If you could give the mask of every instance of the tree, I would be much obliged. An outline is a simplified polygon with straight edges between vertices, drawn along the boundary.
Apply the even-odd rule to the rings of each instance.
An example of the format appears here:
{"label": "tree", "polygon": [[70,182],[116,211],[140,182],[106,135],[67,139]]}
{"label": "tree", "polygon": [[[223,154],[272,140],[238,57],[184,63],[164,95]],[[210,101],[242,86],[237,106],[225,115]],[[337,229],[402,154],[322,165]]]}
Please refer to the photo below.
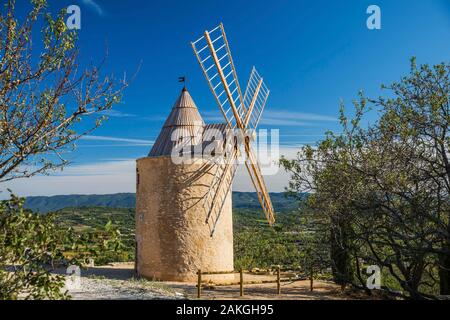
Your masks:
{"label": "tree", "polygon": [[[397,83],[382,87],[390,91],[389,98],[366,99],[361,93],[359,100],[355,101],[355,116],[349,120],[341,107],[342,134],[329,133],[317,148],[305,147],[295,160],[282,159],[281,165],[293,175],[290,185],[291,192],[311,192],[309,204],[317,213],[328,219],[330,234],[330,250],[336,273],[344,275],[343,280],[365,287],[361,266],[369,264],[376,264],[384,269],[396,285],[392,288],[384,288],[397,290],[397,286],[407,293],[408,297],[418,299],[435,297],[440,291],[435,289],[438,278],[441,294],[448,294],[449,222],[449,130],[450,65],[444,63],[431,67],[427,65],[417,67],[413,58],[410,74]],[[366,128],[360,125],[366,112],[376,108],[381,116],[377,122]]]}
{"label": "tree", "polygon": [[409,187],[413,186],[416,196],[415,198],[405,196],[415,210],[419,210],[420,217],[430,230],[431,234],[424,234],[425,245],[428,251],[438,255],[437,264],[439,269],[440,291],[441,295],[450,295],[450,207],[449,203],[450,187],[450,137],[449,133],[450,113],[450,64],[442,63],[432,67],[425,65],[417,67],[416,60],[412,59],[411,73],[400,82],[386,87],[396,98],[380,98],[370,101],[376,106],[385,110],[378,127],[379,134],[386,140],[391,140],[392,152],[401,152],[407,160],[408,166],[403,168],[404,173],[407,170],[411,179]]}
{"label": "tree", "polygon": [[[79,72],[78,58],[77,35],[75,30],[67,30],[63,10],[55,19],[48,11],[46,0],[32,0],[30,11],[22,22],[17,19],[15,10],[16,0],[8,0],[0,14],[0,182],[45,173],[68,164],[63,155],[64,151],[72,149],[76,140],[100,126],[105,117],[104,112],[120,101],[122,92],[126,85],[125,80],[118,82],[112,77],[101,78],[101,63],[99,67],[91,66]],[[92,125],[80,133],[74,129],[84,119],[90,117],[93,121]],[[41,31],[42,38],[38,44],[31,41],[39,21],[44,25]]]}
{"label": "tree", "polygon": [[49,267],[56,261],[63,261],[64,257],[59,249],[59,245],[62,241],[55,225],[45,216],[40,217],[23,210],[23,200],[13,196],[11,200],[0,202],[0,300],[24,298],[29,299],[65,299],[69,296],[63,291],[64,281],[63,276],[53,275],[49,272]]}
{"label": "tree", "polygon": [[[64,10],[54,18],[48,9],[47,0],[30,0],[28,12],[24,18],[19,20],[15,0],[8,0],[0,9],[0,182],[21,178],[28,178],[38,174],[47,174],[68,164],[63,153],[74,149],[77,139],[99,127],[106,118],[104,113],[120,101],[123,91],[127,85],[125,79],[118,81],[111,76],[101,77],[103,62],[98,66],[92,65],[82,70],[78,63],[77,33],[66,28]],[[68,298],[62,290],[64,278],[50,274],[53,261],[68,261],[63,252],[69,247],[73,250],[79,250],[78,257],[116,244],[118,234],[109,226],[105,233],[97,239],[85,239],[67,230],[62,231],[55,226],[51,217],[38,216],[23,210],[23,200],[12,195],[11,200],[0,202],[0,299],[30,298],[37,299],[49,298],[53,299]],[[87,240],[99,242],[93,246],[85,246]],[[41,38],[37,42],[31,39],[40,31]]]}
{"label": "tree", "polygon": [[123,246],[120,231],[109,222],[104,227],[97,230],[95,235],[78,233],[71,229],[67,230],[59,227],[55,222],[55,218],[52,214],[38,215],[23,209],[24,199],[12,195],[10,200],[0,202],[0,300],[8,300],[21,298],[26,299],[66,299],[71,298],[64,289],[65,280],[63,276],[52,273],[55,268],[70,264],[80,266],[84,265],[87,259],[96,258],[102,258],[105,252],[120,252]]}

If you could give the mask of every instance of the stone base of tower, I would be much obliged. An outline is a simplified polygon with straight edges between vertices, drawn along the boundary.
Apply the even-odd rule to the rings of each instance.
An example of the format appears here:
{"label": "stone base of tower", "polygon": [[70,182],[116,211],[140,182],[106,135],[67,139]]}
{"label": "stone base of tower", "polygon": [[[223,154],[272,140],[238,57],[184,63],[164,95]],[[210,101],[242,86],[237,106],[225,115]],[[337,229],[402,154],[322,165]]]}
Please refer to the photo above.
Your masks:
{"label": "stone base of tower", "polygon": [[[199,269],[205,272],[224,272],[233,270],[233,239],[231,189],[228,194],[212,237],[211,232],[215,218],[211,217],[209,225],[205,223],[207,213],[203,206],[205,197],[211,184],[216,167],[200,160],[192,164],[174,164],[169,156],[149,157],[137,160],[136,233],[137,250],[136,263],[137,273],[142,277],[167,281],[182,281],[189,282],[197,280],[197,273]],[[210,280],[216,282],[229,282],[234,280],[234,274],[203,276],[206,281]]]}

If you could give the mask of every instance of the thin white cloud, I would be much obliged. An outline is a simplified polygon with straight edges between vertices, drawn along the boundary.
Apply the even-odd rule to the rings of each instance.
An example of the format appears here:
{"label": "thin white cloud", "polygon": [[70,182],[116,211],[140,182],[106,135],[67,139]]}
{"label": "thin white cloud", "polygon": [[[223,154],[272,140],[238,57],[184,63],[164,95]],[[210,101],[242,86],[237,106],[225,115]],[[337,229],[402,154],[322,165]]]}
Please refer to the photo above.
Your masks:
{"label": "thin white cloud", "polygon": [[37,176],[27,179],[19,179],[8,182],[3,185],[1,189],[0,198],[6,198],[8,195],[7,188],[11,189],[14,193],[20,196],[43,196],[73,194],[106,194],[135,191],[135,160],[129,160],[127,161],[113,161],[69,166],[62,171],[49,176]]}
{"label": "thin white cloud", "polygon": [[280,119],[268,117],[263,117],[260,122],[261,125],[274,126],[313,126],[317,125],[315,123],[300,121],[288,119]]}
{"label": "thin white cloud", "polygon": [[203,120],[208,123],[220,123],[225,122],[224,118],[219,116],[211,116],[205,115],[207,116],[203,116]]}
{"label": "thin white cloud", "polygon": [[104,15],[104,11],[103,9],[96,1],[92,0],[82,0],[84,4],[90,7],[96,11],[100,16],[102,16]]}
{"label": "thin white cloud", "polygon": [[276,111],[268,110],[264,115],[265,117],[273,119],[291,120],[304,121],[310,121],[327,122],[332,121],[330,122],[335,122],[340,121],[336,118],[331,116],[313,113],[309,113],[295,112],[284,110]]}
{"label": "thin white cloud", "polygon": [[[290,179],[290,175],[282,169],[280,168],[276,174],[272,175],[268,175],[264,176],[264,180],[269,191],[270,192],[283,192],[288,185]],[[254,187],[248,172],[245,166],[240,166],[237,171],[235,178],[233,182],[233,191],[248,192],[255,192],[255,187]]]}
{"label": "thin white cloud", "polygon": [[327,135],[323,134],[281,134],[281,136],[286,137],[324,137]]}
{"label": "thin white cloud", "polygon": [[147,146],[151,145],[155,142],[150,140],[134,139],[125,138],[106,136],[89,135],[81,137],[81,140],[94,141],[101,141],[120,142],[124,142],[129,143],[133,145],[142,145]]}
{"label": "thin white cloud", "polygon": [[107,162],[119,162],[126,161],[124,162],[129,161],[135,161],[135,159],[131,158],[102,158],[104,159],[99,159],[100,162],[104,161]]}
{"label": "thin white cloud", "polygon": [[[10,181],[1,186],[0,200],[8,197],[7,188],[11,189],[14,193],[20,196],[43,196],[77,194],[108,194],[128,192],[135,192],[136,176],[136,163],[134,159],[118,158],[92,163],[68,166],[62,171],[55,172],[55,174],[48,176],[37,176],[27,179],[21,179]],[[270,192],[282,192],[287,185],[290,178],[290,175],[280,168],[278,172],[264,176],[268,188]],[[254,188],[246,170],[244,165],[240,165],[233,184],[233,190],[238,191],[254,192]],[[279,152],[280,155],[284,155],[288,158],[293,158],[299,150],[300,146],[285,147],[281,146]]]}
{"label": "thin white cloud", "polygon": [[75,165],[67,167],[63,170],[55,174],[56,177],[81,176],[101,176],[120,175],[124,174],[135,173],[134,167],[135,165],[135,159],[129,159],[126,160],[122,159],[118,159],[120,160],[101,161],[93,163]]}
{"label": "thin white cloud", "polygon": [[139,118],[147,121],[158,122],[165,121],[167,118],[167,114],[166,116],[156,115],[155,116],[151,116],[143,117]]}
{"label": "thin white cloud", "polygon": [[152,146],[152,144],[134,144],[128,143],[126,144],[103,144],[83,145],[78,145],[77,148],[127,148],[136,147],[147,148]]}
{"label": "thin white cloud", "polygon": [[[294,112],[290,111],[282,110],[277,111],[268,111],[263,114],[260,124],[264,125],[273,126],[317,126],[321,122],[336,122],[340,121],[337,118],[326,115],[311,113]],[[222,122],[225,120],[220,116],[219,112],[209,112],[203,112],[205,122]]]}
{"label": "thin white cloud", "polygon": [[123,118],[121,117],[127,118],[132,117],[136,117],[136,115],[135,114],[125,113],[124,112],[113,109],[109,109],[111,110],[107,110],[99,113],[101,114],[110,117],[116,117]]}

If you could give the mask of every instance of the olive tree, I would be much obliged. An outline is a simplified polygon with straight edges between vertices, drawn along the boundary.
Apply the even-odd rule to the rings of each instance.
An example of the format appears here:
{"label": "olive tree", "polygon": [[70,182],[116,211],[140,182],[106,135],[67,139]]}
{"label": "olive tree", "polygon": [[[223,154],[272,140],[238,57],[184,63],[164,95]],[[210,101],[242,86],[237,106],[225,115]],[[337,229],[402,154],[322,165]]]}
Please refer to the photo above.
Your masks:
{"label": "olive tree", "polygon": [[[67,164],[63,152],[72,149],[75,141],[85,134],[98,127],[105,118],[104,113],[120,100],[122,91],[126,85],[125,80],[117,81],[112,77],[101,77],[101,65],[82,68],[78,63],[77,34],[75,30],[68,30],[65,21],[64,10],[55,18],[49,13],[46,0],[30,0],[30,10],[26,17],[20,20],[16,15],[16,0],[8,0],[0,12],[0,182],[18,178],[30,177],[39,173],[46,173]],[[91,118],[91,126],[81,132],[75,131],[81,120]],[[32,41],[37,32],[36,27],[43,24],[39,40]]]}
{"label": "olive tree", "polygon": [[[385,289],[400,289],[410,298],[431,298],[439,294],[448,295],[449,249],[449,136],[448,132],[449,126],[450,64],[443,63],[432,67],[425,65],[417,67],[413,58],[410,73],[398,82],[382,88],[389,91],[386,98],[368,99],[361,94],[355,104],[355,116],[349,120],[341,107],[342,134],[328,133],[326,138],[318,144],[317,148],[305,147],[294,160],[282,159],[281,164],[292,173],[291,191],[311,192],[309,204],[319,214],[328,218],[331,259],[334,265],[335,279],[363,286],[365,281],[361,269],[364,265],[375,264],[383,268],[396,285],[392,288],[386,285]],[[362,127],[361,122],[366,112],[373,109],[377,110],[381,117],[369,127]]]}
{"label": "olive tree", "polygon": [[[98,66],[92,65],[83,68],[79,63],[76,31],[68,29],[65,23],[64,9],[56,16],[51,14],[46,0],[21,1],[21,5],[28,8],[25,16],[17,12],[15,0],[2,1],[0,9],[0,183],[14,179],[31,177],[38,174],[47,174],[68,164],[64,153],[73,150],[78,139],[100,126],[105,117],[105,112],[120,101],[124,89],[127,85],[125,79],[117,80],[111,76],[102,76],[103,61]],[[23,210],[23,200],[12,195],[11,200],[0,202],[0,299],[30,298],[39,299],[46,298],[55,299],[68,297],[62,290],[63,278],[50,273],[53,262],[67,260],[63,253],[67,249],[76,250],[83,247],[84,240],[68,230],[61,232],[50,217],[38,216]],[[97,249],[103,249],[116,239],[114,230],[108,230],[114,232],[112,237],[105,235],[98,239]]]}

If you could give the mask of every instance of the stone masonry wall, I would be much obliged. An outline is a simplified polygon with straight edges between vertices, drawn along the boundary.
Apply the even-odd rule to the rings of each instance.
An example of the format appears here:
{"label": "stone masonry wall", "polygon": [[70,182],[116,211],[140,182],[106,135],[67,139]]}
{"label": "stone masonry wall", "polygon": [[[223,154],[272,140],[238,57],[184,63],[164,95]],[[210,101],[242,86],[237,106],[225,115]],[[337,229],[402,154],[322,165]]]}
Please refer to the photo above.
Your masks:
{"label": "stone masonry wall", "polygon": [[[170,157],[148,157],[137,160],[136,236],[137,246],[137,273],[146,278],[170,281],[195,281],[197,277],[196,273],[198,269],[205,271],[233,271],[233,240],[231,190],[228,195],[213,237],[209,236],[211,225],[205,223],[207,213],[203,207],[203,200],[208,191],[213,177],[214,167],[201,162],[190,164],[174,165]],[[208,277],[216,281],[227,281],[234,279],[232,275]]]}

